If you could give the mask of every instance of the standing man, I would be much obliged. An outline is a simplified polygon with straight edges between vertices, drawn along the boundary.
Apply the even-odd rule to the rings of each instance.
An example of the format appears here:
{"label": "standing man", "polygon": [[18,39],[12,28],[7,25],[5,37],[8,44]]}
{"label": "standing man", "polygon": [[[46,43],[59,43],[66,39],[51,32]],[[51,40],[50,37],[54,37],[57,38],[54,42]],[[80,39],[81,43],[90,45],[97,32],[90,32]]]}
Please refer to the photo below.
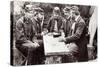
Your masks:
{"label": "standing man", "polygon": [[[71,10],[72,8],[72,18],[74,21],[72,25],[72,31],[73,29],[72,33],[73,34],[69,36],[64,38],[59,39],[59,41],[62,41],[66,43],[67,44],[72,43],[76,44],[78,47],[78,53],[73,56],[76,56],[78,61],[88,61],[88,56],[87,45],[88,41],[87,43],[86,32],[86,26],[85,22],[80,15],[80,11],[79,13],[78,8],[77,6],[72,6]],[[70,45],[71,45],[72,44],[70,44]]]}

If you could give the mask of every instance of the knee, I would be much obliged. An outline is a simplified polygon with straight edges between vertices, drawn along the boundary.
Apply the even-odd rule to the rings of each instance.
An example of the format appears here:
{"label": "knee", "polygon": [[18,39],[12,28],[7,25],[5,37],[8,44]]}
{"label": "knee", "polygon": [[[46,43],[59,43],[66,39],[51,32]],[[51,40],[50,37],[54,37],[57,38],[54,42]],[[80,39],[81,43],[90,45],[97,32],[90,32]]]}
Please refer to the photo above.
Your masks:
{"label": "knee", "polygon": [[16,44],[15,47],[18,49],[20,46],[20,44]]}
{"label": "knee", "polygon": [[21,47],[22,43],[22,42],[18,40],[17,42],[16,40],[15,47],[17,48]]}

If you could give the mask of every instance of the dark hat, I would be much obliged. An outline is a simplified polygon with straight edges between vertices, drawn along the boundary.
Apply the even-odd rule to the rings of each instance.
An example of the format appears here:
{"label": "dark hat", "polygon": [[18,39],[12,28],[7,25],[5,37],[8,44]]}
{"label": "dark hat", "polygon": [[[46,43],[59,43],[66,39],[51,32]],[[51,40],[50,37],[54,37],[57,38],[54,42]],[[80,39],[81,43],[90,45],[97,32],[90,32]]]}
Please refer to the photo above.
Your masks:
{"label": "dark hat", "polygon": [[31,4],[27,4],[29,5],[26,5],[25,10],[30,11],[36,12],[34,11],[39,12],[44,12],[42,8],[35,6]]}
{"label": "dark hat", "polygon": [[72,6],[71,9],[76,15],[79,15],[80,14],[78,6]]}
{"label": "dark hat", "polygon": [[70,11],[71,7],[72,6],[66,6],[63,10],[63,12],[67,12]]}
{"label": "dark hat", "polygon": [[32,10],[32,6],[34,5],[29,4],[25,6],[25,9],[27,12]]}
{"label": "dark hat", "polygon": [[39,7],[34,7],[33,5],[33,9],[32,7],[33,11],[41,12],[45,12],[44,11],[43,9]]}
{"label": "dark hat", "polygon": [[73,6],[70,8],[74,11],[79,11],[79,10],[78,6]]}

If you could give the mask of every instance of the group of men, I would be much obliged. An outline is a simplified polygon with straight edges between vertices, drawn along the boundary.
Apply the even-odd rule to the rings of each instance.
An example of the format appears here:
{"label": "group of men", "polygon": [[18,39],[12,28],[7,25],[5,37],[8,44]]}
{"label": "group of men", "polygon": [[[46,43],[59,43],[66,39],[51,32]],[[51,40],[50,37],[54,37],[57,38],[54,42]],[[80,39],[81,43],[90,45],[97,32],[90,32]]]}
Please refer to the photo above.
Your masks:
{"label": "group of men", "polygon": [[[28,65],[39,64],[44,64],[45,60],[44,50],[43,41],[43,35],[44,35],[50,32],[63,33],[64,37],[59,38],[60,43],[61,42],[65,42],[67,44],[65,45],[70,44],[70,46],[74,44],[73,43],[77,46],[77,52],[74,50],[72,52],[75,57],[77,61],[86,61],[88,60],[87,43],[86,32],[87,34],[86,30],[86,26],[85,22],[80,15],[79,8],[76,6],[64,6],[66,7],[62,10],[64,14],[64,17],[62,17],[60,8],[58,7],[54,7],[52,16],[51,17],[48,21],[47,26],[46,28],[43,28],[44,14],[45,14],[43,9],[39,7],[34,7],[33,5],[27,4],[29,5],[25,5],[24,17],[23,15],[16,23],[16,48],[22,52],[26,57],[27,59],[27,63]],[[71,48],[72,49],[75,49],[73,48],[75,47]]]}

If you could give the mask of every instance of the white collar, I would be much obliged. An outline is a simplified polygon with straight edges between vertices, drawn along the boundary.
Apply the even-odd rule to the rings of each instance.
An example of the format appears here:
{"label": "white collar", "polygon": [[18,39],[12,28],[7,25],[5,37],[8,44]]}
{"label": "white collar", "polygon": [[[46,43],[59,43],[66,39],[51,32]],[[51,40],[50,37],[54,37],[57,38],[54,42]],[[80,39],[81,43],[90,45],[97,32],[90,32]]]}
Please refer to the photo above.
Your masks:
{"label": "white collar", "polygon": [[38,21],[36,17],[33,18],[37,21]]}
{"label": "white collar", "polygon": [[79,14],[75,19],[76,22],[80,16]]}

